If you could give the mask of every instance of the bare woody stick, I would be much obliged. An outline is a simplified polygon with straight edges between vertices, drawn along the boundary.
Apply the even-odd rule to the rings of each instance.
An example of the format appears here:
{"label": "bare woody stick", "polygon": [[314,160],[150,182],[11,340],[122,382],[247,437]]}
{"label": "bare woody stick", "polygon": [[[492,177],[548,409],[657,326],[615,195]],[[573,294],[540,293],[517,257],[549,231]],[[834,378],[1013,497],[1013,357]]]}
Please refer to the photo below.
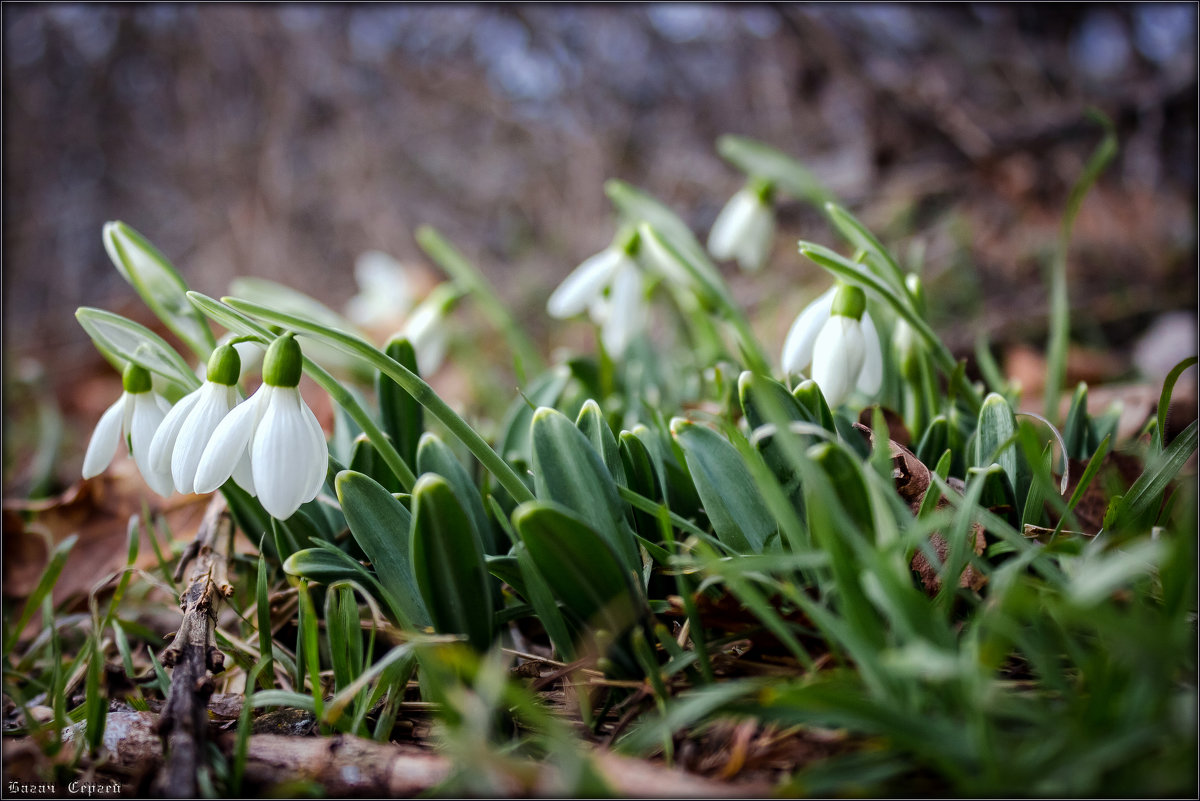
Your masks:
{"label": "bare woody stick", "polygon": [[212,676],[223,669],[224,656],[216,646],[215,626],[221,600],[234,593],[227,576],[227,560],[233,532],[233,524],[223,495],[216,493],[208,506],[195,539],[184,552],[175,573],[176,582],[181,580],[188,566],[192,565],[188,586],[179,602],[185,614],[173,641],[161,654],[163,664],[173,668],[171,686],[158,728],[163,748],[170,758],[165,760],[158,790],[168,797],[185,798],[198,796],[197,773],[204,765],[208,720],[207,703],[214,690]]}

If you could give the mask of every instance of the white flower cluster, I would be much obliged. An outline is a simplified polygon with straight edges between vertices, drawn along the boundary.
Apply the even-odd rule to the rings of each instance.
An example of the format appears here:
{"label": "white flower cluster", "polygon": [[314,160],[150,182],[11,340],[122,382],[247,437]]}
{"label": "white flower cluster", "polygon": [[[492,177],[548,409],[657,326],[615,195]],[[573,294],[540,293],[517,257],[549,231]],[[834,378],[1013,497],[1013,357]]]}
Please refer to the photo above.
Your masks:
{"label": "white flower cluster", "polygon": [[209,361],[207,381],[172,407],[152,389],[149,371],[133,363],[125,369],[122,396],[101,416],[85,456],[82,473],[86,480],[106,469],[123,441],[147,483],[156,492],[166,497],[173,491],[211,493],[231,478],[243,489],[260,500],[264,509],[279,520],[289,518],[302,504],[315,498],[324,482],[329,458],[324,432],[297,389],[303,363],[299,345],[290,332],[274,340],[263,360],[263,385],[243,404],[236,386],[240,371],[240,359],[235,345],[218,346]]}

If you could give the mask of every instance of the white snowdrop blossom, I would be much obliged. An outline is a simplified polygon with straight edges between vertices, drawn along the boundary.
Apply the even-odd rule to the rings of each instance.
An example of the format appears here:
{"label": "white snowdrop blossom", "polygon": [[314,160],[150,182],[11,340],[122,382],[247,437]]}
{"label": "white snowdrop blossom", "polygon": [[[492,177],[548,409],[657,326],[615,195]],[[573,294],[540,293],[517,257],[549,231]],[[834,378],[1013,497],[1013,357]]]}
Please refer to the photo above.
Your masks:
{"label": "white snowdrop blossom", "polygon": [[353,322],[369,328],[394,321],[408,311],[414,304],[411,283],[404,266],[385,253],[378,251],[367,251],[360,255],[355,262],[355,276],[360,292],[349,300],[345,308],[347,317]]}
{"label": "white snowdrop blossom", "polygon": [[[177,490],[183,493],[194,493],[196,472],[202,454],[218,425],[241,400],[236,385],[240,372],[241,362],[237,345],[226,344],[215,349],[208,362],[207,379],[200,387],[180,400],[166,415],[153,438],[149,451],[150,466],[157,472],[169,472]],[[248,457],[244,457],[233,472],[241,486],[250,482]]]}
{"label": "white snowdrop blossom", "polygon": [[547,302],[547,311],[553,317],[563,319],[578,315],[586,310],[594,323],[601,327],[601,343],[612,356],[620,356],[629,344],[645,327],[648,312],[642,290],[642,274],[633,256],[638,245],[638,235],[634,233],[581,263],[553,292]]}
{"label": "white snowdrop blossom", "polygon": [[[288,332],[274,340],[264,357],[263,384],[250,398],[227,414],[216,427],[200,458],[196,471],[194,490],[199,493],[213,492],[231,477],[245,490],[255,495],[268,513],[281,520],[290,517],[301,505],[315,498],[324,482],[328,463],[328,448],[322,429],[297,389],[302,370],[301,350],[292,333]],[[248,456],[248,469],[237,469]]]}
{"label": "white snowdrop blossom", "polygon": [[715,259],[722,260],[736,259],[744,271],[757,271],[764,265],[770,251],[775,229],[775,220],[771,205],[772,188],[769,183],[757,181],[736,192],[718,215],[711,229],[707,244],[709,252]]}
{"label": "white snowdrop blossom", "polygon": [[143,478],[153,491],[164,497],[169,496],[173,490],[170,472],[153,469],[149,454],[151,443],[156,431],[170,408],[170,404],[161,396],[152,390],[150,373],[146,368],[130,363],[123,372],[123,391],[119,399],[104,412],[96,426],[85,455],[82,468],[82,477],[88,479],[98,475],[106,469],[123,443],[132,456]]}
{"label": "white snowdrop blossom", "polygon": [[450,284],[442,284],[435,288],[408,318],[399,336],[409,341],[415,351],[418,367],[422,374],[428,375],[437,371],[446,356],[449,339],[449,330],[445,318],[461,294]]}
{"label": "white snowdrop blossom", "polygon": [[811,366],[811,376],[831,407],[840,405],[855,389],[869,396],[876,394],[882,385],[882,355],[876,328],[865,306],[865,294],[856,287],[843,285],[829,290],[804,309],[792,325],[785,340],[782,355],[782,367],[786,374],[802,373]]}

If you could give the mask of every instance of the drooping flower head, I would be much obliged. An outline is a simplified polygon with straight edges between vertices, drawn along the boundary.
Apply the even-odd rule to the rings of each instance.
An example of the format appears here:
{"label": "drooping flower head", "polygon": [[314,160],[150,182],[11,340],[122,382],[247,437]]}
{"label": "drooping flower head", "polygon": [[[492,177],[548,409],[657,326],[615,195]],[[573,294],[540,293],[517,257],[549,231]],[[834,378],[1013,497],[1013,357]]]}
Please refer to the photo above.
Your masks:
{"label": "drooping flower head", "polygon": [[582,262],[553,292],[547,302],[547,312],[555,318],[566,319],[587,311],[593,322],[601,327],[601,340],[606,350],[614,356],[620,356],[629,344],[645,327],[647,311],[642,292],[642,275],[635,259],[641,238],[635,230],[618,236],[608,248]]}
{"label": "drooping flower head", "polygon": [[840,285],[829,290],[812,303],[799,315],[787,334],[782,355],[782,367],[786,374],[802,373],[811,366],[811,377],[820,388],[828,404],[832,407],[844,402],[855,388],[869,396],[878,392],[882,383],[882,356],[876,328],[865,306],[865,295],[860,288],[849,285]]}
{"label": "drooping flower head", "polygon": [[413,306],[413,294],[412,283],[404,266],[387,254],[380,251],[368,251],[361,254],[355,262],[355,278],[360,291],[348,301],[345,310],[347,317],[356,324],[371,327],[389,323],[403,316]]}
{"label": "drooping flower head", "polygon": [[94,477],[104,471],[115,456],[122,443],[133,458],[141,474],[152,490],[165,497],[172,493],[172,481],[169,471],[154,470],[149,455],[152,440],[158,427],[170,408],[170,404],[153,390],[149,370],[131,362],[123,369],[123,393],[102,415],[94,431],[84,458],[81,476],[86,479]]}
{"label": "drooping flower head", "polygon": [[772,209],[773,186],[769,181],[754,179],[732,196],[714,221],[707,244],[710,254],[717,260],[736,259],[743,270],[756,272],[764,265],[770,250],[775,229],[775,221]]}
{"label": "drooping flower head", "polygon": [[[200,458],[193,487],[197,493],[213,492],[232,476],[239,486],[257,497],[266,511],[280,520],[290,517],[302,504],[315,498],[324,482],[328,461],[328,448],[322,429],[298,390],[303,364],[301,348],[290,331],[277,338],[268,349],[263,363],[263,384],[249,399],[232,410],[216,427]],[[238,471],[239,463],[248,456],[248,469]]]}
{"label": "drooping flower head", "polygon": [[[199,388],[183,398],[166,414],[151,443],[149,453],[151,467],[156,471],[169,472],[176,489],[184,494],[194,492],[196,472],[202,454],[218,425],[241,400],[236,386],[240,373],[241,361],[237,347],[232,344],[224,344],[215,349],[209,359],[207,367],[207,379]],[[233,472],[247,480],[249,467],[248,457],[243,457]]]}
{"label": "drooping flower head", "polygon": [[446,324],[446,317],[461,296],[461,292],[452,284],[441,284],[433,289],[429,294],[409,315],[399,335],[410,342],[416,354],[417,364],[422,374],[429,375],[437,371],[445,357],[449,341],[449,330]]}

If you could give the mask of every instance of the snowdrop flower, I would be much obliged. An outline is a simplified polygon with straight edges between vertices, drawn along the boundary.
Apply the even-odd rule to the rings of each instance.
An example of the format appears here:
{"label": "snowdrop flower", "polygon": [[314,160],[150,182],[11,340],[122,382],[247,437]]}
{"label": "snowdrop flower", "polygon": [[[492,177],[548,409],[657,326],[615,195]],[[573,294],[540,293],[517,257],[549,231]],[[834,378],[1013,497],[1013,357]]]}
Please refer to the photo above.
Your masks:
{"label": "snowdrop flower", "polygon": [[[224,344],[215,349],[209,359],[207,369],[207,379],[202,386],[179,401],[166,415],[153,438],[149,450],[150,466],[157,472],[169,473],[177,490],[183,493],[193,493],[198,464],[204,450],[218,425],[241,400],[236,385],[240,374],[241,360],[236,345]],[[243,456],[234,472],[243,478],[237,482],[243,486],[248,479],[249,459]]]}
{"label": "snowdrop flower", "polygon": [[735,194],[718,215],[711,229],[708,241],[708,250],[715,259],[722,260],[736,259],[743,270],[756,271],[762,267],[769,253],[775,229],[775,221],[771,206],[773,187],[768,181],[756,180],[749,183]]}
{"label": "snowdrop flower", "polygon": [[352,322],[369,328],[393,321],[409,310],[413,302],[412,290],[409,279],[404,267],[389,255],[379,251],[367,251],[360,255],[355,262],[355,276],[360,292],[349,300],[346,307],[346,315]]}
{"label": "snowdrop flower", "polygon": [[882,354],[876,329],[870,316],[865,310],[865,295],[860,288],[848,285],[840,285],[829,290],[812,303],[799,315],[787,334],[782,355],[782,366],[785,374],[800,373],[811,364],[811,377],[820,388],[828,404],[833,408],[843,402],[855,388],[868,396],[879,392],[882,381]]}
{"label": "snowdrop flower", "polygon": [[85,455],[81,476],[87,480],[103,472],[111,462],[123,442],[130,453],[143,477],[152,490],[165,497],[170,495],[173,489],[170,473],[153,469],[149,455],[151,443],[157,429],[170,408],[169,403],[152,389],[150,372],[145,368],[130,362],[123,372],[123,392],[119,399],[104,412],[94,431]]}
{"label": "snowdrop flower", "polygon": [[584,261],[552,293],[547,303],[547,311],[551,316],[561,319],[572,317],[586,310],[594,323],[601,327],[601,340],[605,349],[613,356],[620,356],[645,325],[647,311],[642,292],[642,275],[634,259],[639,243],[639,234],[632,232],[615,240],[608,248]]}
{"label": "snowdrop flower", "polygon": [[[216,427],[200,458],[196,471],[194,489],[198,494],[214,491],[232,476],[242,488],[257,496],[266,512],[281,520],[290,517],[302,504],[315,498],[324,482],[328,460],[328,447],[322,430],[314,415],[303,400],[297,387],[302,373],[302,354],[293,334],[289,332],[277,338],[270,346],[264,358],[263,384],[250,398],[227,414]],[[248,456],[248,469],[239,470],[239,465]]]}
{"label": "snowdrop flower", "polygon": [[460,296],[460,292],[451,285],[443,283],[434,289],[409,317],[399,335],[410,342],[416,354],[418,367],[422,374],[428,375],[434,373],[440,366],[445,357],[449,338],[449,331],[445,321],[447,315]]}

